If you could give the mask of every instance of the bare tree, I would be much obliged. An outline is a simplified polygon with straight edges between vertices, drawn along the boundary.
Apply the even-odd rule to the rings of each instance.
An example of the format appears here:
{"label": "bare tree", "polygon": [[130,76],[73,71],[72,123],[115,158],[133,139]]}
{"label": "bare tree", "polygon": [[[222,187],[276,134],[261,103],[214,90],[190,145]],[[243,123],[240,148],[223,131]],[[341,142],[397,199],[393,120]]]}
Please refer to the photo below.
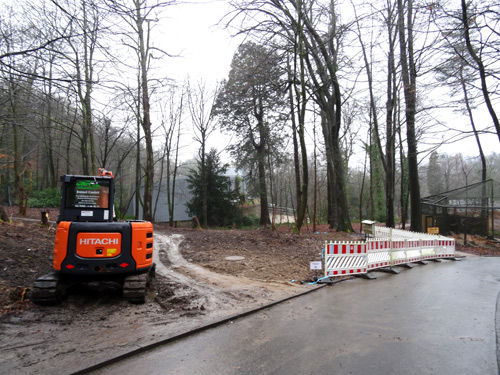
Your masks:
{"label": "bare tree", "polygon": [[[72,80],[72,86],[79,100],[81,113],[80,140],[83,173],[88,175],[97,174],[97,168],[95,154],[93,114],[92,105],[92,96],[97,78],[95,73],[96,63],[95,55],[100,47],[99,43],[103,32],[103,20],[105,16],[105,10],[93,0],[85,0],[77,3],[65,0],[52,3],[59,11],[51,14],[55,17],[65,19],[65,28],[56,28],[63,36],[66,28],[70,30],[72,37],[65,40],[69,49],[58,51],[66,62],[72,65],[73,70],[66,72]],[[54,24],[59,23],[59,19],[53,19]]]}
{"label": "bare tree", "polygon": [[213,109],[218,93],[219,89],[209,90],[204,81],[198,81],[194,87],[188,84],[188,105],[194,132],[193,138],[200,146],[198,151],[198,155],[200,162],[200,172],[202,183],[202,199],[203,221],[202,226],[206,228],[208,225],[208,185],[206,170],[206,150],[208,138],[216,129],[216,123],[214,120]]}
{"label": "bare tree", "polygon": [[13,171],[20,215],[26,214],[27,203],[32,187],[32,156],[34,149],[29,146],[34,141],[29,139],[34,129],[29,119],[32,119],[29,104],[33,98],[34,84],[34,79],[39,68],[39,60],[37,55],[31,56],[25,56],[8,53],[12,51],[25,50],[25,45],[30,43],[31,39],[28,26],[21,22],[17,23],[12,9],[8,9],[12,12],[10,20],[0,20],[0,34],[2,49],[5,56],[0,67],[0,95],[2,102],[0,109],[0,124],[2,128],[2,136],[6,135],[9,140],[7,144],[9,164]]}
{"label": "bare tree", "polygon": [[158,21],[158,13],[163,8],[174,3],[176,1],[153,2],[150,0],[133,0],[132,5],[129,7],[113,0],[109,0],[113,11],[123,19],[130,29],[130,33],[123,34],[126,39],[124,43],[136,53],[138,61],[140,96],[140,100],[142,113],[138,119],[144,133],[144,137],[146,148],[146,162],[144,180],[143,219],[153,221],[153,206],[154,163],[153,134],[151,116],[150,66],[153,53],[166,54],[151,44],[152,28],[155,22]]}
{"label": "bare tree", "polygon": [[[489,6],[482,10],[475,11],[472,16],[469,13],[469,7],[466,0],[461,0],[462,16],[461,18],[467,50],[477,66],[479,72],[481,84],[481,88],[485,103],[494,125],[497,135],[500,141],[500,122],[492,102],[490,95],[490,91],[487,80],[489,75],[486,69],[484,58],[486,54],[484,51],[488,44],[481,44],[477,47],[473,45],[471,33],[471,24],[476,30],[480,27],[485,28],[493,38],[500,39],[500,33],[490,26],[490,21],[494,24],[498,25],[499,9],[498,4],[490,8]],[[494,52],[493,59],[498,60],[498,45],[492,45]],[[486,18],[484,25],[479,25],[478,19]],[[492,20],[488,19],[488,14],[491,14]],[[487,41],[491,38],[488,37],[484,39]],[[479,29],[479,34],[483,31]]]}
{"label": "bare tree", "polygon": [[148,75],[149,49],[150,49],[149,43],[150,21],[147,16],[155,8],[145,9],[146,1],[134,0],[134,4],[136,13],[133,19],[135,23],[138,40],[138,56],[140,68],[140,81],[142,104],[142,121],[141,123],[144,133],[146,145],[146,166],[144,190],[143,217],[146,220],[153,221],[153,215],[152,208],[154,169],[153,151],[152,138],[150,104],[150,97]]}
{"label": "bare tree", "polygon": [[[295,34],[295,38],[293,48],[293,65],[288,67],[291,82],[289,95],[291,108],[294,155],[295,176],[297,196],[297,216],[294,230],[299,233],[305,219],[306,211],[308,204],[309,176],[308,159],[305,135],[305,126],[308,100],[309,94],[307,88],[306,61],[306,50],[304,40],[304,33],[302,31]],[[304,25],[300,15],[298,18],[298,28],[303,29]],[[297,144],[300,143],[300,152]],[[300,162],[298,156],[301,155]]]}
{"label": "bare tree", "polygon": [[[357,35],[360,45],[367,77],[369,99],[370,117],[373,131],[371,139],[374,143],[370,147],[371,153],[374,149],[377,154],[370,157],[372,166],[371,171],[372,175],[370,181],[372,191],[373,185],[380,180],[376,174],[377,159],[383,168],[385,199],[385,219],[387,227],[394,227],[395,213],[394,209],[395,191],[395,147],[396,143],[395,122],[395,98],[397,94],[396,59],[397,27],[397,15],[396,6],[392,0],[386,0],[385,9],[379,10],[375,8],[376,4],[370,4],[369,8],[372,13],[369,17],[358,15],[357,6],[352,2],[355,15],[355,21],[357,28]],[[381,44],[373,41],[373,39],[379,41],[384,33],[373,35],[377,31],[375,27],[362,28],[362,17],[372,21],[376,16],[380,16],[381,27],[385,29],[386,38],[383,44],[387,50],[386,94],[385,135],[385,148],[382,144],[382,131],[379,121],[379,106],[377,105],[376,82],[374,82],[373,71],[373,49],[379,49]],[[372,35],[371,43],[367,45],[363,38],[364,35]],[[376,59],[381,59],[377,55]]]}
{"label": "bare tree", "polygon": [[[181,125],[183,121],[183,117],[185,110],[185,101],[186,91],[184,87],[173,86],[163,98],[161,102],[161,124],[163,129],[164,137],[163,153],[161,161],[161,167],[159,179],[159,186],[158,191],[160,191],[164,178],[166,174],[166,189],[167,203],[169,215],[169,226],[174,227],[174,212],[176,193],[176,185],[179,163],[179,141],[181,133]],[[157,208],[155,204],[155,213]]]}
{"label": "bare tree", "polygon": [[[466,113],[469,119],[472,129],[472,133],[477,144],[482,166],[482,181],[486,181],[487,170],[486,159],[480,139],[480,133],[476,125],[473,110],[477,105],[478,96],[474,86],[474,64],[463,57],[466,49],[465,42],[462,38],[462,34],[448,32],[444,35],[447,43],[443,48],[447,54],[447,58],[437,67],[438,79],[446,84],[450,92],[450,99],[454,99],[457,104],[459,113]],[[469,132],[464,132],[467,137]]]}
{"label": "bare tree", "polygon": [[414,23],[413,0],[408,0],[405,8],[403,5],[403,0],[398,0],[398,26],[400,50],[400,57],[402,78],[404,86],[404,91],[408,154],[409,181],[411,214],[411,230],[417,232],[422,232],[422,226],[419,177],[418,172],[418,163],[417,140],[415,119],[416,113],[416,89],[417,69],[415,59],[414,48],[413,21]]}

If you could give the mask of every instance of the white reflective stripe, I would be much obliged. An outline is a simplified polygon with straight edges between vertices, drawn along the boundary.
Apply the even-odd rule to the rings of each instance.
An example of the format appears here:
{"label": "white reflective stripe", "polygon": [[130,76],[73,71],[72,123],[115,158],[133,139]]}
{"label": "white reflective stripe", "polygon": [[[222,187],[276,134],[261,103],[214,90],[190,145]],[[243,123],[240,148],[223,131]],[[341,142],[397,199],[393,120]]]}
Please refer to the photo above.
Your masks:
{"label": "white reflective stripe", "polygon": [[326,266],[327,269],[341,270],[345,270],[362,268],[366,268],[366,256],[360,256],[342,255],[340,256],[332,257],[326,260]]}

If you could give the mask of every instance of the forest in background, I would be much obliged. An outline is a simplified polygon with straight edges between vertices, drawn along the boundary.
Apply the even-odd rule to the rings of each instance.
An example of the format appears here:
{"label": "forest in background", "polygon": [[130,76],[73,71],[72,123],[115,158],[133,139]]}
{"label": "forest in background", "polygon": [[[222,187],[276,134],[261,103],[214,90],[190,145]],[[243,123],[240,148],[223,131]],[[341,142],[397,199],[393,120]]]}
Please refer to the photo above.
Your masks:
{"label": "forest in background", "polygon": [[[483,152],[485,136],[500,141],[498,115],[500,71],[500,5],[495,1],[427,2],[411,0],[359,1],[321,1],[229,0],[227,12],[220,23],[234,34],[246,37],[234,55],[227,78],[220,82],[189,81],[177,82],[169,78],[168,61],[172,56],[162,45],[161,22],[168,22],[168,11],[179,4],[175,1],[149,1],[46,0],[3,5],[0,15],[0,184],[3,200],[19,205],[21,214],[32,198],[57,197],[58,179],[61,174],[96,174],[99,166],[113,171],[116,177],[116,209],[123,216],[133,199],[147,220],[154,220],[155,205],[154,184],[162,180],[167,187],[169,211],[175,200],[175,181],[196,168],[201,179],[201,210],[208,210],[209,170],[206,157],[214,149],[227,152],[227,163],[245,172],[248,203],[260,206],[260,226],[272,225],[271,206],[292,208],[297,232],[306,220],[327,223],[333,228],[350,232],[352,220],[373,219],[394,227],[396,222],[411,222],[411,230],[421,230],[420,198],[491,178],[500,181],[500,154]],[[470,138],[470,148],[451,154],[440,152],[440,147],[465,138]],[[193,150],[192,158],[180,158],[183,149]],[[226,148],[221,133],[231,141]],[[140,194],[134,194],[136,186],[141,186]]]}

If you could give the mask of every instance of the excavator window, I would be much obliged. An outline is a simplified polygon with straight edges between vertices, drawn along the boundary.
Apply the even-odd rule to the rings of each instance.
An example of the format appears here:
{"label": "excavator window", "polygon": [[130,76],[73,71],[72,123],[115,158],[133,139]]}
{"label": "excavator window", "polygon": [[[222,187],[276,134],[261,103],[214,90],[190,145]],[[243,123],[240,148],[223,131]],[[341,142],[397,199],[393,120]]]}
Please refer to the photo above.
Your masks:
{"label": "excavator window", "polygon": [[66,208],[94,208],[109,209],[109,202],[110,182],[106,180],[98,179],[100,180],[88,178],[90,179],[75,179],[67,183],[65,190],[66,198],[65,196]]}

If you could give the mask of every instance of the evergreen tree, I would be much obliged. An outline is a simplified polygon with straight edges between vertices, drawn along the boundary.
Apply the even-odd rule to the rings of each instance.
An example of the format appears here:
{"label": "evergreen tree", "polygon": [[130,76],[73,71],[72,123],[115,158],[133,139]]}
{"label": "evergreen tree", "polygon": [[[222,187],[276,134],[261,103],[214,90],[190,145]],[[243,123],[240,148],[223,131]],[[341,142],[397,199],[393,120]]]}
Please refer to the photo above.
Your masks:
{"label": "evergreen tree", "polygon": [[241,45],[233,58],[228,79],[222,83],[214,108],[214,113],[222,130],[235,136],[235,141],[230,148],[231,152],[238,166],[250,170],[255,169],[257,178],[256,185],[260,201],[260,226],[266,226],[270,224],[267,181],[268,173],[266,166],[270,155],[277,153],[283,144],[283,126],[287,117],[287,107],[285,86],[286,82],[283,79],[284,71],[281,65],[281,56],[273,49],[263,45],[248,42]]}
{"label": "evergreen tree", "polygon": [[439,154],[435,150],[430,156],[429,162],[427,170],[427,179],[428,191],[430,195],[433,195],[444,192],[444,185],[443,174],[440,162]]}
{"label": "evergreen tree", "polygon": [[228,164],[221,164],[220,158],[216,149],[211,149],[206,156],[205,165],[205,176],[207,184],[207,217],[205,222],[203,206],[203,188],[202,167],[200,162],[196,170],[191,170],[188,179],[188,186],[194,196],[191,201],[187,203],[188,213],[195,216],[199,219],[200,223],[207,222],[208,226],[229,226],[235,223],[238,224],[241,220],[242,215],[238,207],[239,200],[238,191],[231,189],[231,181],[226,175]]}

